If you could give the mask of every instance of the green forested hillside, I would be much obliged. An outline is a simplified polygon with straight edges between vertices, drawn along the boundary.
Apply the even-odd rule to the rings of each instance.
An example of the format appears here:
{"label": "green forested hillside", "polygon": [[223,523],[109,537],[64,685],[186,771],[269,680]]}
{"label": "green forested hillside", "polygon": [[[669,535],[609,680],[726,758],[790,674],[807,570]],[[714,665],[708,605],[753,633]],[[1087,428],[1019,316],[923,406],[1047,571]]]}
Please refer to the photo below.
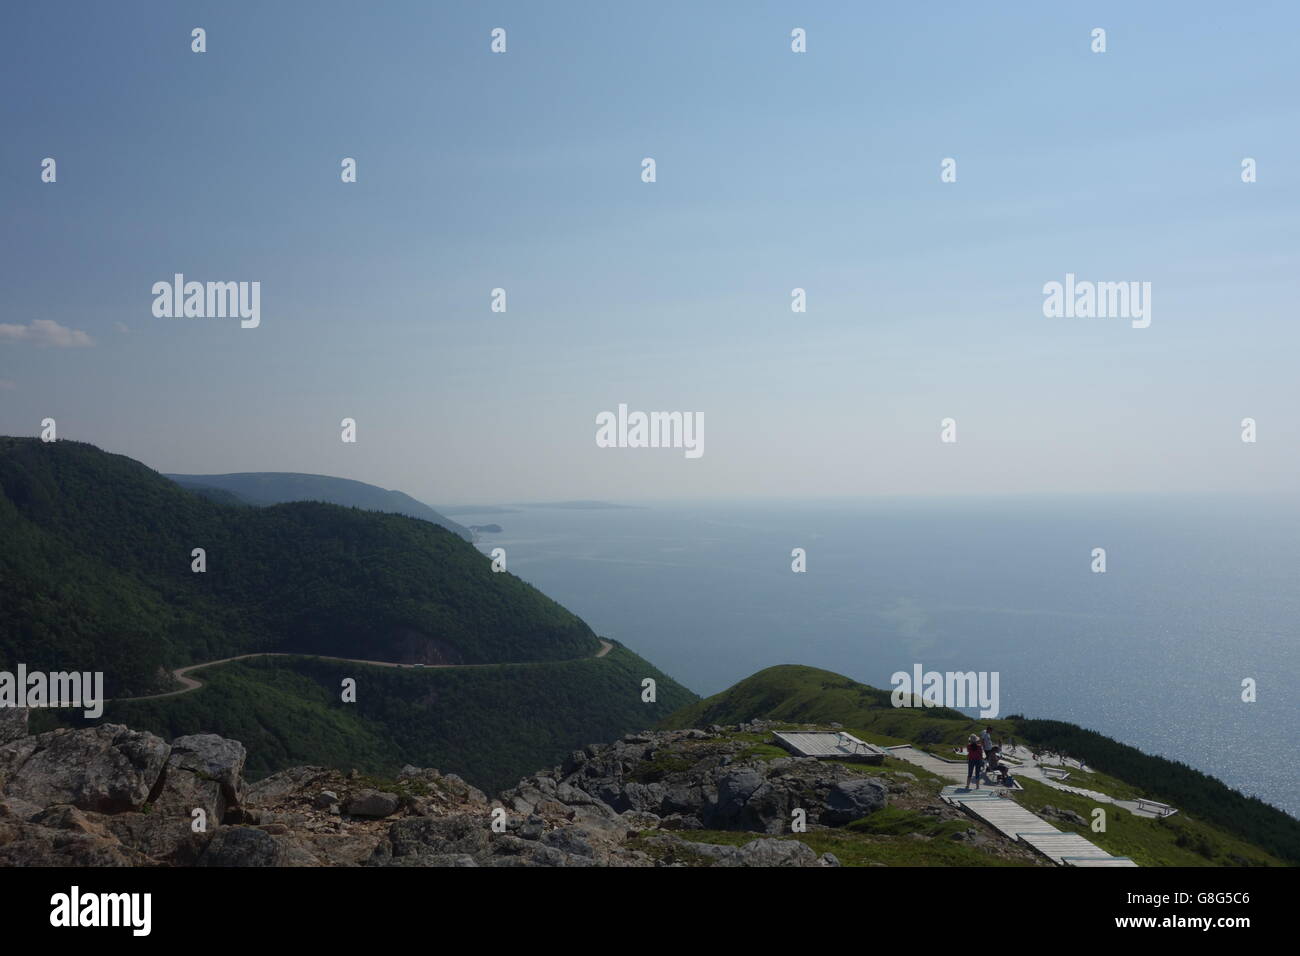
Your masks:
{"label": "green forested hillside", "polygon": [[[172,667],[253,651],[298,651],[382,660],[434,663],[475,663],[562,660],[591,656],[600,644],[584,622],[512,574],[491,572],[489,559],[455,534],[422,520],[313,502],[254,508],[226,504],[184,489],[138,462],[81,443],[0,437],[0,662],[23,662],[33,669],[103,670],[110,696],[133,696],[170,687],[166,672]],[[191,552],[205,548],[207,572],[193,573]]]}
{"label": "green forested hillside", "polygon": [[[111,700],[102,718],[166,735],[213,732],[244,741],[254,776],[304,762],[390,774],[408,763],[457,772],[485,789],[498,789],[562,758],[572,749],[645,728],[695,696],[620,645],[599,659],[600,641],[581,620],[512,574],[491,572],[490,561],[459,536],[426,520],[311,502],[254,507],[233,502],[221,491],[190,492],[133,460],[78,443],[0,438],[0,670],[22,663],[34,670],[104,671],[109,697],[124,698],[172,688],[169,669],[250,652],[298,652],[407,663],[488,665],[459,668],[378,667],[303,657],[255,658],[202,669],[200,689],[152,700]],[[74,711],[34,711],[32,729],[83,721]],[[343,704],[339,685],[345,676],[357,679],[357,702]],[[658,683],[658,703],[641,702],[641,681],[650,676]],[[193,548],[206,549],[207,572],[191,571]]]}
{"label": "green forested hillside", "polygon": [[473,539],[470,531],[422,502],[399,491],[385,489],[358,481],[328,476],[278,472],[259,472],[210,475],[191,475],[169,474],[164,476],[191,490],[214,497],[224,492],[233,500],[259,506],[302,501],[315,501],[415,517],[440,525],[467,540]]}
{"label": "green forested hillside", "polygon": [[[1240,856],[1233,848],[1234,837],[1290,863],[1300,863],[1300,821],[1256,798],[1243,795],[1214,778],[1177,762],[1149,755],[1097,733],[1060,721],[1032,720],[1017,716],[981,721],[945,708],[893,708],[889,691],[871,687],[835,673],[806,666],[784,665],[765,669],[718,694],[689,704],[665,719],[660,726],[670,728],[739,723],[757,719],[816,724],[840,723],[866,740],[883,745],[910,743],[951,758],[951,750],[979,728],[993,726],[995,739],[1012,739],[1041,749],[1070,753],[1098,771],[1087,784],[1126,799],[1144,795],[1179,807],[1179,814],[1166,820],[1126,819],[1125,823],[1156,851],[1164,843],[1169,853],[1191,851],[1187,856],[1221,864]],[[1071,808],[1082,799],[1030,782],[1030,790],[1041,790],[1040,798]]]}
{"label": "green forested hillside", "polygon": [[[617,645],[606,657],[571,661],[440,669],[370,667],[310,658],[262,658],[217,666],[201,671],[202,689],[170,698],[109,703],[102,719],[171,737],[218,728],[244,743],[249,750],[248,776],[257,777],[291,765],[316,764],[391,776],[406,763],[457,773],[490,793],[512,785],[529,773],[560,762],[573,750],[649,726],[695,696],[627,649]],[[67,712],[35,714],[42,728],[60,721],[85,724]],[[342,703],[339,687],[346,676],[357,680],[356,703]],[[657,703],[641,702],[641,681],[648,676],[657,681]]]}

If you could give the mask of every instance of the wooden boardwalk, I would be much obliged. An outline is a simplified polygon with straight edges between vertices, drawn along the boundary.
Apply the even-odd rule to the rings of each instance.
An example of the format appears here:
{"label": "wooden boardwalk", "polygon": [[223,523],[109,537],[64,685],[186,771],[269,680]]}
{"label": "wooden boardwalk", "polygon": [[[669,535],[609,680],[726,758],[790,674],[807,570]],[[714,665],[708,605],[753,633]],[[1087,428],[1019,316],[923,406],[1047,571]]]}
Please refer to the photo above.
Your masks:
{"label": "wooden boardwalk", "polygon": [[[966,790],[966,762],[950,761],[916,749],[909,745],[885,747],[888,754],[911,763],[962,786],[949,786],[942,789],[943,799],[1013,840],[1023,843],[1058,865],[1094,867],[1136,867],[1136,863],[1126,857],[1113,856],[1076,833],[1059,830],[1006,795],[1013,792],[1004,787],[984,785],[980,790]],[[1063,790],[1093,797],[1125,807],[1136,806],[1135,802],[1114,800],[1107,796],[1071,787],[1043,778],[1037,767],[1017,767],[1013,773],[1021,773]]]}
{"label": "wooden boardwalk", "polygon": [[1008,797],[1000,796],[996,790],[968,791],[963,787],[952,786],[943,788],[942,799],[995,829],[1010,839],[1023,843],[1058,865],[1081,866],[1138,866],[1130,858],[1114,856],[1076,833],[1056,829],[1035,814]]}
{"label": "wooden boardwalk", "polygon": [[1076,833],[1052,829],[1028,832],[1020,831],[1016,837],[1060,865],[1066,865],[1066,859],[1073,861],[1084,860],[1104,861],[1118,859]]}
{"label": "wooden boardwalk", "polygon": [[1104,858],[1088,858],[1064,857],[1065,865],[1077,867],[1138,867],[1136,863],[1127,857],[1116,857],[1112,856]]}
{"label": "wooden boardwalk", "polygon": [[[1153,801],[1117,799],[1103,793],[1063,783],[1058,775],[1067,769],[1079,772],[1072,779],[1077,780],[1090,771],[1077,761],[1070,762],[1051,755],[1040,755],[1039,762],[1034,762],[1031,751],[1022,745],[1008,751],[1012,760],[1020,762],[1015,771],[1026,778],[1036,780],[1055,789],[1101,803],[1110,804],[1120,807],[1137,816],[1152,819],[1177,813],[1176,809]],[[1061,764],[1056,766],[1043,763],[1045,759],[1061,760]]]}
{"label": "wooden boardwalk", "polygon": [[887,754],[917,765],[944,778],[963,783],[966,779],[967,767],[966,762],[948,761],[907,745],[884,747]]}
{"label": "wooden boardwalk", "polygon": [[1042,819],[1013,800],[984,792],[967,792],[964,788],[948,787],[942,793],[944,800],[978,818],[1012,840],[1017,840],[1021,832],[1040,832],[1050,828]]}

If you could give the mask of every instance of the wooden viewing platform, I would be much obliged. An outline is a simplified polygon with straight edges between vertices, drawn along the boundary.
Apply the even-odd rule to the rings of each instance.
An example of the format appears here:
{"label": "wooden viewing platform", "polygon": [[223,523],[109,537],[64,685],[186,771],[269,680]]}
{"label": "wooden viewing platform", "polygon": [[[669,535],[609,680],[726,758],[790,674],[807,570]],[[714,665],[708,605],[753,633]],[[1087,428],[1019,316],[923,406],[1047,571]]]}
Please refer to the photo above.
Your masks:
{"label": "wooden viewing platform", "polygon": [[794,755],[819,759],[835,759],[877,764],[883,763],[887,751],[861,740],[850,733],[840,731],[816,732],[783,731],[774,733],[776,742]]}

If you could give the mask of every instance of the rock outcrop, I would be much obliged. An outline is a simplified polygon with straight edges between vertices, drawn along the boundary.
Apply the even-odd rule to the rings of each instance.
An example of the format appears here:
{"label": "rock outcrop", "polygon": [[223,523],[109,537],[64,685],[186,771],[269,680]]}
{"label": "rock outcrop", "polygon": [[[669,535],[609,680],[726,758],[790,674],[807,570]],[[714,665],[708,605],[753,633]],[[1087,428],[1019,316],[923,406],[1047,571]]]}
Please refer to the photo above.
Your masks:
{"label": "rock outcrop", "polygon": [[[789,836],[797,818],[814,830],[847,825],[919,790],[912,773],[871,775],[846,765],[782,756],[754,747],[753,733],[761,727],[633,733],[614,743],[575,751],[561,766],[529,776],[493,800],[455,775],[408,766],[392,781],[318,767],[293,767],[246,785],[244,745],[212,734],[179,737],[169,744],[153,735],[110,724],[15,738],[0,745],[0,865],[189,866],[839,866],[839,860]],[[745,832],[733,842],[710,842],[699,830]]]}
{"label": "rock outcrop", "polygon": [[16,738],[27,736],[28,718],[28,709],[19,707],[0,707],[0,745]]}
{"label": "rock outcrop", "polygon": [[667,829],[741,830],[771,834],[789,833],[795,811],[802,810],[809,824],[840,825],[884,807],[888,797],[885,785],[842,764],[792,757],[761,759],[746,756],[747,747],[720,729],[716,734],[695,730],[629,734],[614,744],[574,752],[561,768],[532,775],[501,795],[502,800],[519,813],[554,813],[553,803],[568,808],[582,808],[590,815],[612,810],[621,813],[635,812]]}
{"label": "rock outcrop", "polygon": [[81,809],[108,813],[139,809],[147,802],[169,756],[169,746],[153,734],[132,731],[121,725],[107,724],[85,730],[61,730],[14,739],[0,747],[0,773],[4,796],[45,807],[65,803]]}

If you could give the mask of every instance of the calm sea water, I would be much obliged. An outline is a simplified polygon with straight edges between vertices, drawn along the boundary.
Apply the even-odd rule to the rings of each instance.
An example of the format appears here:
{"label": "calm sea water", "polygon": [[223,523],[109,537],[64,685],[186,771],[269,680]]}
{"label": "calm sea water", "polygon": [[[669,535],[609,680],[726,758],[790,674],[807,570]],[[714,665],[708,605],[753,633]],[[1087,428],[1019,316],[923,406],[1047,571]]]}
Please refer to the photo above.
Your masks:
{"label": "calm sea water", "polygon": [[[1069,720],[1153,753],[1183,761],[1300,816],[1295,758],[1300,730],[1300,508],[1296,501],[1246,502],[1226,497],[1207,499],[884,500],[865,503],[667,504],[608,510],[529,508],[498,515],[456,515],[461,523],[500,523],[504,533],[484,536],[479,547],[505,546],[510,570],[583,617],[600,634],[615,637],[701,695],[712,694],[769,665],[794,662],[828,669],[879,687],[889,687],[890,674],[921,664],[928,670],[1000,672],[1000,712]],[[791,573],[791,549],[806,548],[808,573]],[[1241,681],[1258,680],[1258,702],[1241,702]],[[1090,570],[1095,546],[1107,549],[1107,573]]]}

